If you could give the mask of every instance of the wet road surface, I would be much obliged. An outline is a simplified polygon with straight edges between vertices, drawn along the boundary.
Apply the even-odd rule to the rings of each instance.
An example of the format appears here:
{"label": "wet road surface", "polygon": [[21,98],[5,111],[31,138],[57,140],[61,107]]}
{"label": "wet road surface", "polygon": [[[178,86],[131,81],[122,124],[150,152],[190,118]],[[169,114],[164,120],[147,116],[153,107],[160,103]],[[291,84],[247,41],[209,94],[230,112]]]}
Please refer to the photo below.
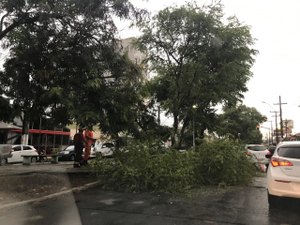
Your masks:
{"label": "wet road surface", "polygon": [[267,194],[265,186],[265,177],[261,177],[258,182],[251,186],[245,187],[237,187],[224,189],[211,189],[193,192],[188,195],[162,195],[147,193],[138,193],[140,194],[103,191],[98,188],[94,188],[74,193],[71,192],[38,201],[32,203],[17,205],[13,207],[2,208],[0,211],[0,224],[11,225],[82,225],[119,225],[146,224],[168,225],[225,224],[253,224],[257,225],[282,224],[299,224],[300,218],[299,201],[282,201],[282,207],[276,209],[270,210],[267,202]]}

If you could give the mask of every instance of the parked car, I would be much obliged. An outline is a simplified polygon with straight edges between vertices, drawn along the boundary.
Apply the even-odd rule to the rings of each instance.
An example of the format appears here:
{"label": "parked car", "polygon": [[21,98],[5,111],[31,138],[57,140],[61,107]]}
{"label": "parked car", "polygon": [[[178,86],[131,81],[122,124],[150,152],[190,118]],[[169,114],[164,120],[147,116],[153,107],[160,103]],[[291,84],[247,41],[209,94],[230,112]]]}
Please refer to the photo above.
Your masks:
{"label": "parked car", "polygon": [[260,144],[249,144],[245,146],[246,152],[246,153],[249,158],[254,164],[257,168],[259,170],[262,172],[266,172],[267,170],[270,159],[266,156],[271,153],[268,150],[267,146]]}
{"label": "parked car", "polygon": [[115,145],[113,143],[109,142],[104,142],[106,143],[99,143],[94,146],[91,156],[93,153],[94,155],[95,156],[99,155],[103,157],[108,157],[113,156],[114,151],[115,149]]}
{"label": "parked car", "polygon": [[36,156],[31,158],[31,162],[35,162],[38,160],[39,156],[38,151],[33,147],[35,146],[29,145],[20,144],[18,145],[14,145],[12,146],[11,157],[7,158],[7,162],[10,163],[16,163],[24,161],[22,155],[29,155]]}
{"label": "parked car", "polygon": [[[96,157],[95,148],[93,145],[91,148],[89,159],[92,159]],[[85,149],[84,147],[82,157],[84,157],[85,153]]]}
{"label": "parked car", "polygon": [[[59,157],[59,160],[62,161],[74,161],[75,159],[75,148],[74,150],[75,146],[73,145],[71,145],[67,147],[63,150],[58,153]],[[91,151],[90,158],[95,158],[96,156],[94,148],[92,148]],[[84,148],[83,150],[82,157],[84,157]]]}
{"label": "parked car", "polygon": [[59,159],[59,160],[64,161],[74,161],[75,157],[75,154],[74,145],[71,145],[67,147],[66,148],[59,152],[58,151]]}
{"label": "parked car", "polygon": [[258,160],[256,161],[260,164],[265,164],[265,165],[269,164],[269,160],[270,161],[266,156],[268,153],[269,155],[269,151],[267,146],[260,144],[250,144],[246,145],[246,150],[248,155],[253,157],[253,160]]}
{"label": "parked car", "polygon": [[266,155],[267,158],[271,158],[273,155],[276,148],[276,146],[272,145],[268,147],[268,151],[270,152]]}
{"label": "parked car", "polygon": [[283,142],[279,143],[275,150],[270,162],[269,168],[267,172],[267,179],[268,201],[271,207],[276,205],[278,200],[282,197],[300,198],[300,145],[300,141],[292,141],[290,142]]}

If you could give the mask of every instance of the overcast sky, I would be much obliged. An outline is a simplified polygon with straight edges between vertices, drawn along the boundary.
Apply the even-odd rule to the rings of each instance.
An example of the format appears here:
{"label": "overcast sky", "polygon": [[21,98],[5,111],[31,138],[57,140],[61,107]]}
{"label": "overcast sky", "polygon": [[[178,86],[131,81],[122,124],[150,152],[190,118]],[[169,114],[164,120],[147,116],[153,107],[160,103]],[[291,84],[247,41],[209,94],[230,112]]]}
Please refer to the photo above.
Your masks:
{"label": "overcast sky", "polygon": [[[256,107],[260,113],[268,117],[269,120],[273,120],[273,127],[275,127],[275,119],[270,111],[275,110],[279,111],[279,106],[274,104],[279,103],[279,96],[281,96],[282,102],[287,104],[282,105],[282,111],[283,119],[290,119],[294,120],[294,128],[293,133],[300,132],[300,107],[300,82],[297,78],[300,64],[300,59],[299,55],[300,51],[300,1],[294,0],[221,0],[224,7],[224,12],[229,16],[235,15],[241,22],[251,27],[252,36],[257,39],[254,48],[260,52],[256,57],[256,61],[252,69],[253,76],[247,85],[249,90],[245,95],[244,104],[250,107]],[[148,9],[151,13],[156,13],[167,6],[183,5],[188,1],[180,0],[130,0],[135,6]],[[137,34],[133,31],[129,32],[126,24],[121,24],[122,31],[121,36],[128,37]],[[207,1],[196,0],[198,5],[203,5],[203,3],[211,3]],[[261,125],[264,127],[270,127],[270,122]],[[261,132],[267,132],[267,129],[262,128]],[[263,101],[269,104],[262,103]]]}

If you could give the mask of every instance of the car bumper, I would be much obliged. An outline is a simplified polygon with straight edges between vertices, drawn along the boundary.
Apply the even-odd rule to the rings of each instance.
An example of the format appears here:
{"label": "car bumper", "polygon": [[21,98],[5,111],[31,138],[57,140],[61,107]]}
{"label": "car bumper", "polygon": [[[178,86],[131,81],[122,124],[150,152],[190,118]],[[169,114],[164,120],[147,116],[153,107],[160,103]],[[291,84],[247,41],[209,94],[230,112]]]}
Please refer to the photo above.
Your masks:
{"label": "car bumper", "polygon": [[276,175],[273,175],[271,171],[274,168],[269,168],[271,169],[268,173],[267,177],[268,175],[267,185],[268,193],[275,196],[282,197],[300,198],[300,178],[288,177],[287,176],[282,174],[282,172],[278,170],[276,171]]}

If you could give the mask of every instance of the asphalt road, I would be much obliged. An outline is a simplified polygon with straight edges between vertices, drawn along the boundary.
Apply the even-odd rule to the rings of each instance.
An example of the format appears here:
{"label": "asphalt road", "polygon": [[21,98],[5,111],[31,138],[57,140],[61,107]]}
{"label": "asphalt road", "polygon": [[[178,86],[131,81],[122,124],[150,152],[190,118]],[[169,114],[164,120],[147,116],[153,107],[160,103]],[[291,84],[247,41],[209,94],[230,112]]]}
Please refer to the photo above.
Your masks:
{"label": "asphalt road", "polygon": [[17,203],[9,207],[0,207],[0,224],[11,225],[122,225],[143,224],[167,225],[226,224],[251,224],[259,225],[280,224],[284,225],[293,224],[299,224],[300,219],[299,206],[299,201],[282,201],[282,205],[279,209],[270,210],[267,202],[267,195],[265,185],[265,177],[259,177],[253,185],[246,187],[236,187],[224,189],[209,188],[199,191],[195,191],[187,195],[174,195],[143,193],[125,193],[104,191],[97,187],[74,192],[70,191],[29,202]]}

